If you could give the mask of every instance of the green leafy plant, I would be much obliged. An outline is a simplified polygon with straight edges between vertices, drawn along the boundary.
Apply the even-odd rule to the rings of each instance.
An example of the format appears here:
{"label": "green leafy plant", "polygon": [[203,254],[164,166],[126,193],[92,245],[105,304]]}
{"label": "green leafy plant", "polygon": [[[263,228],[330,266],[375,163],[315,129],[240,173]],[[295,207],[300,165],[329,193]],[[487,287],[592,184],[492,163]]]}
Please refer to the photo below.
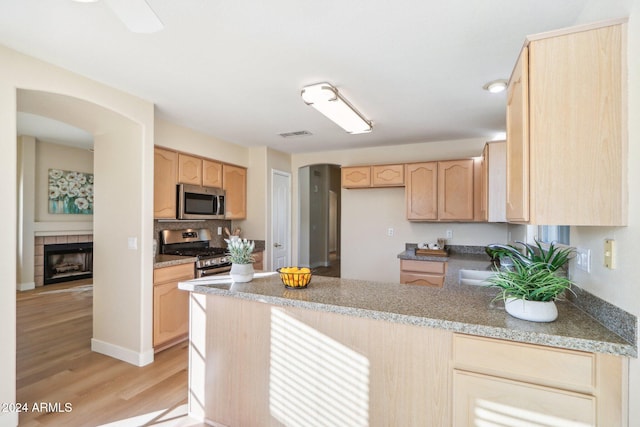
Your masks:
{"label": "green leafy plant", "polygon": [[496,300],[505,300],[508,298],[514,298],[532,301],[551,301],[555,300],[566,290],[570,290],[572,283],[568,278],[559,275],[548,268],[548,264],[544,262],[534,262],[527,264],[515,262],[512,269],[503,269],[499,270],[491,277],[487,281],[490,286],[500,288],[501,292],[496,296]]}
{"label": "green leafy plant", "polygon": [[255,247],[255,241],[249,241],[246,239],[237,239],[224,239],[228,246],[227,247],[229,259],[232,263],[237,264],[248,264],[253,262],[254,260],[252,253]]}
{"label": "green leafy plant", "polygon": [[510,245],[491,244],[486,246],[485,251],[494,261],[500,258],[505,257],[510,258],[514,264],[529,265],[536,264],[538,268],[544,268],[555,271],[566,265],[569,260],[573,257],[575,252],[573,248],[560,248],[555,246],[553,242],[549,244],[548,248],[545,250],[540,242],[536,240],[534,245],[529,244],[522,242],[515,242],[522,246],[522,250],[514,246]]}
{"label": "green leafy plant", "polygon": [[506,257],[512,261],[512,266],[498,269],[494,275],[487,280],[488,286],[500,288],[501,292],[497,295],[496,299],[516,298],[532,301],[552,301],[556,299],[566,290],[571,290],[572,282],[558,271],[572,258],[575,252],[573,248],[560,248],[551,243],[547,249],[543,248],[540,242],[536,240],[535,245],[519,242],[523,249],[510,245],[490,244],[485,249],[488,255],[495,261]]}

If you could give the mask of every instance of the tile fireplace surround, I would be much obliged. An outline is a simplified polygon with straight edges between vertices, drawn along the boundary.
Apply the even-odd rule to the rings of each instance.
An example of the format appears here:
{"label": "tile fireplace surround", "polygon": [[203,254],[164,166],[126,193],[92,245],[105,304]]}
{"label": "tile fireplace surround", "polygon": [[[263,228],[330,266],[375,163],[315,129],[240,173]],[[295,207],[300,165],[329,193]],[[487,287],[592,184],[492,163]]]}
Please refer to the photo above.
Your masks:
{"label": "tile fireplace surround", "polygon": [[34,243],[34,276],[35,286],[39,287],[44,285],[44,245],[53,244],[81,243],[93,241],[93,234],[84,234],[82,235],[68,235],[46,236],[36,236]]}

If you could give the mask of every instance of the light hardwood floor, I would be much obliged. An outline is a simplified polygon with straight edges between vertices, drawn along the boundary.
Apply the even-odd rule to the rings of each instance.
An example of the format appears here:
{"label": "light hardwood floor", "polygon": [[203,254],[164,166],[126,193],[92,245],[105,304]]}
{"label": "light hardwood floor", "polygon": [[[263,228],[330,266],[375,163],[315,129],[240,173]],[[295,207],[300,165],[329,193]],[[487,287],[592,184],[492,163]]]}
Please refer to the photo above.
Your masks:
{"label": "light hardwood floor", "polygon": [[[157,354],[153,363],[144,367],[138,367],[91,351],[90,344],[92,333],[92,287],[88,281],[78,281],[71,284],[50,285],[30,291],[17,293],[17,402],[27,404],[29,412],[20,413],[19,426],[164,426],[205,426],[186,418],[187,384],[187,343],[180,344]],[[52,411],[32,412],[33,405],[47,404]],[[65,404],[70,404],[71,411],[65,412]]]}

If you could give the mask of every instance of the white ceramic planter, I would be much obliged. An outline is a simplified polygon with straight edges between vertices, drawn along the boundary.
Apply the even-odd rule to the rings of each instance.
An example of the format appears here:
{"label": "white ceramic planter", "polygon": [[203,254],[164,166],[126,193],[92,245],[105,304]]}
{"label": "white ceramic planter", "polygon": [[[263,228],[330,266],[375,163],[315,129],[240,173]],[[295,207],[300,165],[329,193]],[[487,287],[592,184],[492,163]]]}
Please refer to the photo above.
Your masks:
{"label": "white ceramic planter", "polygon": [[521,319],[536,322],[550,322],[555,320],[558,316],[557,307],[553,301],[544,302],[538,301],[531,301],[513,298],[507,298],[505,301],[505,310],[512,316]]}
{"label": "white ceramic planter", "polygon": [[232,264],[230,272],[230,275],[233,281],[237,283],[243,283],[251,281],[254,277],[254,273],[253,264]]}

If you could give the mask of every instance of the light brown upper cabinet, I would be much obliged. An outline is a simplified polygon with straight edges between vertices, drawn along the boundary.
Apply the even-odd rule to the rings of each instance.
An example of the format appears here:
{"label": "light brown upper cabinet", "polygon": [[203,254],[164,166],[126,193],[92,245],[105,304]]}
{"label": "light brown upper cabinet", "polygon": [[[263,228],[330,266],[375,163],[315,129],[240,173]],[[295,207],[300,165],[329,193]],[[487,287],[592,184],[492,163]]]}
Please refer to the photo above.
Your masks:
{"label": "light brown upper cabinet", "polygon": [[205,159],[202,159],[202,185],[208,187],[223,188],[223,167],[222,163],[217,162]]}
{"label": "light brown upper cabinet", "polygon": [[247,172],[246,168],[227,164],[211,159],[204,158],[159,147],[154,147],[154,218],[167,219],[176,219],[176,184],[189,184],[226,189],[226,219],[246,219],[246,194]]}
{"label": "light brown upper cabinet", "polygon": [[178,183],[185,184],[202,185],[202,159],[197,157],[180,153],[178,156]]}
{"label": "light brown upper cabinet", "polygon": [[223,188],[225,191],[225,219],[242,219],[246,218],[246,196],[247,170],[241,167],[223,164]]}
{"label": "light brown upper cabinet", "polygon": [[178,156],[178,183],[189,184],[221,188],[223,187],[223,178],[222,163],[198,157],[180,153]]}
{"label": "light brown upper cabinet", "polygon": [[621,226],[627,224],[627,130],[625,97],[626,89],[626,22],[607,25],[584,27],[529,38],[519,57],[510,79],[507,98],[507,219],[512,222],[554,225],[576,225]]}
{"label": "light brown upper cabinet", "polygon": [[486,170],[487,190],[484,197],[487,204],[487,218],[488,222],[506,222],[506,141],[493,141],[486,144],[484,150],[484,161]]}
{"label": "light brown upper cabinet", "polygon": [[445,221],[474,221],[474,163],[473,159],[464,159],[460,160],[442,161],[438,162],[438,219]]}
{"label": "light brown upper cabinet", "polygon": [[154,150],[154,218],[167,219],[175,219],[176,215],[176,189],[178,156],[176,152],[171,151],[156,147]]}
{"label": "light brown upper cabinet", "polygon": [[486,144],[482,156],[474,158],[474,175],[473,179],[474,191],[474,195],[473,199],[474,205],[474,221],[486,222],[488,218],[488,212],[487,201],[488,197],[487,192],[488,188],[487,153]]}
{"label": "light brown upper cabinet", "polygon": [[372,186],[375,187],[400,186],[404,186],[404,164],[394,164],[392,165],[377,165],[371,166]]}
{"label": "light brown upper cabinet", "polygon": [[358,166],[342,167],[341,171],[342,175],[342,187],[351,189],[358,188],[401,187],[405,185],[404,180],[404,164],[392,164],[388,165]]}
{"label": "light brown upper cabinet", "polygon": [[405,168],[405,186],[406,212],[408,220],[438,220],[438,162],[426,162],[424,163],[407,164]]}
{"label": "light brown upper cabinet", "polygon": [[342,180],[342,184],[341,182],[343,188],[369,188],[371,185],[371,166],[353,166],[351,167],[342,167],[341,170]]}
{"label": "light brown upper cabinet", "polygon": [[468,159],[445,161],[418,163],[405,165],[405,175],[406,207],[407,219],[417,221],[474,221],[474,159]]}

